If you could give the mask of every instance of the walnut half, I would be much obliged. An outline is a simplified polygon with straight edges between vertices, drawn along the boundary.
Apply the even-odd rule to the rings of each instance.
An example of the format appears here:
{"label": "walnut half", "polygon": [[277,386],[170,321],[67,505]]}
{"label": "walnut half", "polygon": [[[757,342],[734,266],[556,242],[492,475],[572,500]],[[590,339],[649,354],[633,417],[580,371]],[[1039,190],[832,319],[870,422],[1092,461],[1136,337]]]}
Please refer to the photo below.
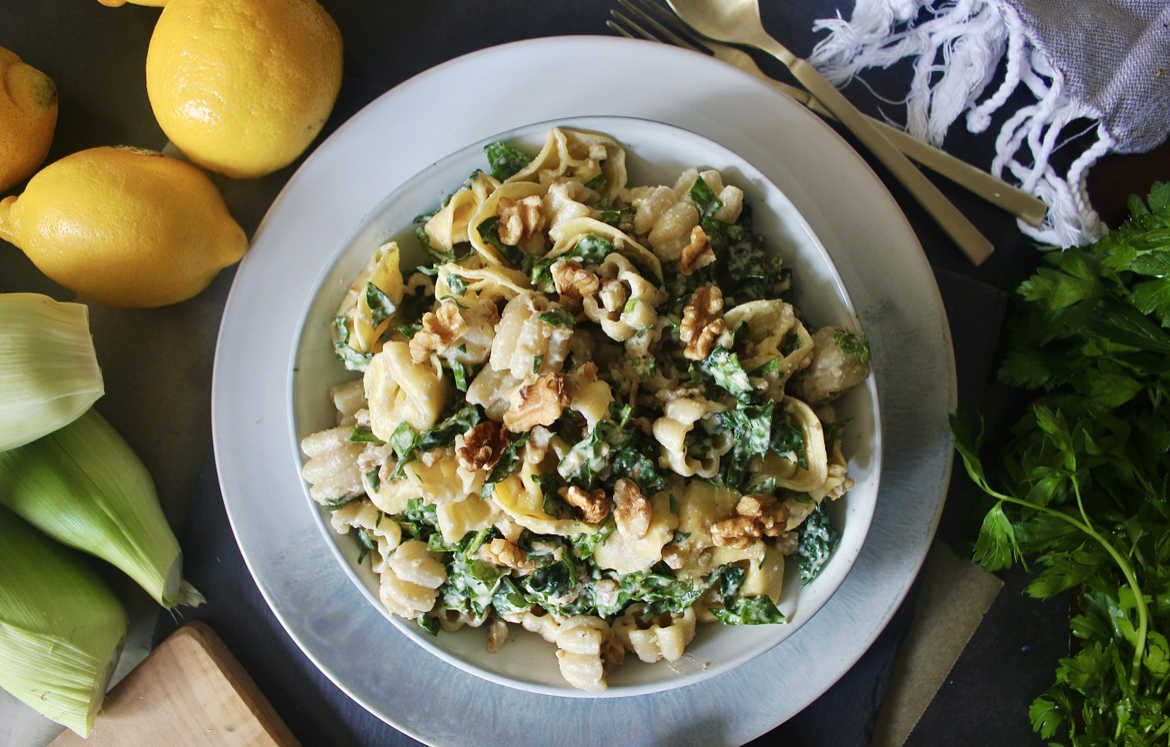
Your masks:
{"label": "walnut half", "polygon": [[578,261],[561,259],[552,264],[550,270],[561,305],[578,313],[582,306],[582,299],[593,296],[600,288],[600,278],[594,273],[584,268]]}
{"label": "walnut half", "polygon": [[442,353],[452,346],[454,342],[467,332],[468,326],[455,302],[443,301],[436,311],[424,314],[421,320],[422,329],[415,333],[409,343],[409,349],[414,363],[422,363],[434,352]]}
{"label": "walnut half", "polygon": [[705,232],[701,226],[696,225],[691,232],[689,244],[682,249],[679,261],[679,270],[685,276],[690,276],[699,269],[714,262],[716,257]]}
{"label": "walnut half", "polygon": [[596,489],[591,494],[576,486],[569,486],[559,488],[558,494],[571,506],[578,510],[578,514],[582,522],[590,524],[599,524],[607,517],[609,510],[609,501],[602,489]]}
{"label": "walnut half", "polygon": [[719,288],[714,286],[701,286],[694,291],[690,300],[684,308],[680,331],[680,339],[687,344],[682,355],[689,360],[700,361],[707,357],[718,339],[727,330],[726,323],[722,317],[723,297]]}
{"label": "walnut half", "polygon": [[787,539],[787,523],[789,512],[786,505],[778,502],[774,496],[762,494],[751,494],[741,497],[736,506],[736,516],[710,525],[709,531],[715,545],[743,549],[762,536]]}
{"label": "walnut half", "polygon": [[501,538],[497,538],[480,548],[480,553],[483,559],[495,565],[522,571],[532,571],[535,567],[535,563],[529,559],[526,552],[511,541]]}
{"label": "walnut half", "polygon": [[508,431],[499,423],[489,419],[481,422],[461,436],[462,444],[457,444],[456,453],[460,466],[466,471],[489,470],[497,463],[510,442]]}
{"label": "walnut half", "polygon": [[763,494],[750,494],[742,497],[737,504],[736,511],[739,516],[750,518],[757,522],[763,534],[769,537],[777,537],[786,530],[789,514],[788,507],[783,503],[779,503],[774,496]]}
{"label": "walnut half", "polygon": [[745,549],[761,536],[762,532],[760,528],[752,518],[741,516],[735,517],[714,523],[709,528],[709,532],[713,541],[716,546],[725,546],[737,549]]}
{"label": "walnut half", "polygon": [[521,386],[510,396],[510,405],[503,415],[504,426],[513,433],[524,433],[539,425],[550,426],[558,419],[569,402],[570,398],[564,377],[558,373],[539,375],[533,383]]}
{"label": "walnut half", "polygon": [[648,531],[652,513],[651,505],[634,482],[626,478],[621,478],[614,484],[613,503],[613,511],[618,531],[622,534],[632,539],[642,539]]}
{"label": "walnut half", "polygon": [[510,246],[516,246],[523,240],[536,234],[543,228],[545,221],[543,201],[539,195],[532,195],[519,200],[502,197],[497,204],[496,214],[499,218],[497,230],[501,242]]}

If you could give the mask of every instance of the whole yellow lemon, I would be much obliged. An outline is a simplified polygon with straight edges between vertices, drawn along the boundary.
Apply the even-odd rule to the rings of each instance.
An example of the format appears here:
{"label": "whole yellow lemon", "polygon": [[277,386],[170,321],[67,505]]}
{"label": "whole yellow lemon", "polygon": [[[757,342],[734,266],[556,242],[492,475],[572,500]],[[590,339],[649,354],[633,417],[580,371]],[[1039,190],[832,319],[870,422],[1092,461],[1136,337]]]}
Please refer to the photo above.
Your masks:
{"label": "whole yellow lemon", "polygon": [[167,136],[190,160],[210,170],[238,178],[259,177],[289,164],[307,148],[326,122],[338,94],[342,76],[342,38],[335,22],[316,0],[168,0],[158,20],[149,45],[146,63],[147,91],[156,119]]}
{"label": "whole yellow lemon", "polygon": [[47,155],[53,139],[58,111],[57,92],[54,83],[48,76],[25,63],[13,51],[0,47],[0,193],[33,174]]}
{"label": "whole yellow lemon", "polygon": [[246,235],[229,213],[217,186],[201,171],[190,164],[149,151],[129,148],[98,147],[74,153],[45,167],[30,180],[23,194],[0,200],[0,237],[19,247],[41,271],[60,285],[89,298],[114,307],[149,307],[167,305],[190,298],[205,288],[220,270],[240,260],[247,248]]}

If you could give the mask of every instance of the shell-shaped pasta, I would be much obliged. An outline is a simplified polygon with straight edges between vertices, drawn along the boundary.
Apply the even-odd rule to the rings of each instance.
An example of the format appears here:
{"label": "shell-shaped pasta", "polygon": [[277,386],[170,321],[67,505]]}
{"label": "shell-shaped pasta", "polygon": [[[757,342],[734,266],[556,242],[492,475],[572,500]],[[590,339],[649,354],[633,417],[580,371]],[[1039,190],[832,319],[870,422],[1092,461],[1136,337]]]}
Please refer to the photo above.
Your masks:
{"label": "shell-shaped pasta", "polygon": [[603,619],[593,616],[575,616],[567,619],[559,626],[555,641],[559,649],[572,653],[600,656],[605,640],[610,636],[610,626]]}
{"label": "shell-shaped pasta", "polygon": [[549,231],[549,236],[554,242],[553,248],[547,253],[546,258],[557,257],[572,251],[584,236],[591,234],[601,237],[611,242],[615,251],[647,268],[659,278],[662,277],[661,263],[654,253],[640,244],[632,237],[615,227],[592,218],[582,217],[563,222]]}
{"label": "shell-shaped pasta", "polygon": [[[503,300],[508,301],[518,295],[532,290],[528,278],[522,271],[503,266],[473,267],[465,267],[455,263],[447,263],[439,267],[435,287],[435,298],[442,298],[448,296],[489,301],[493,303]],[[460,293],[453,292],[449,278],[452,274],[457,275],[464,286],[464,291]]]}
{"label": "shell-shaped pasta", "polygon": [[459,311],[469,326],[456,345],[448,350],[448,357],[459,361],[464,364],[476,365],[485,362],[490,354],[495,332],[495,327],[499,320],[498,310],[494,302],[488,299],[478,299],[467,308]]}
{"label": "shell-shaped pasta", "polygon": [[652,432],[663,448],[658,464],[685,477],[698,476],[710,479],[718,473],[720,457],[729,451],[732,445],[729,439],[719,436],[714,439],[710,451],[699,458],[692,457],[687,451],[686,438],[700,420],[710,417],[723,406],[701,399],[680,397],[664,404],[662,416],[652,423]]}
{"label": "shell-shaped pasta", "polygon": [[554,642],[558,646],[557,657],[561,674],[570,685],[589,692],[598,692],[606,689],[604,655],[606,645],[613,636],[610,626],[600,618],[592,616],[578,616],[569,618],[560,625]]}
{"label": "shell-shaped pasta", "polygon": [[832,500],[842,497],[848,490],[852,489],[854,482],[848,475],[848,463],[841,450],[841,442],[839,438],[833,440],[832,447],[829,451],[826,480],[823,486],[818,490],[810,492],[810,497],[818,503],[826,497]]}
{"label": "shell-shaped pasta", "polygon": [[546,227],[551,228],[576,218],[593,216],[593,210],[585,203],[589,200],[593,193],[579,182],[573,181],[550,184],[544,199],[545,212],[547,220]]}
{"label": "shell-shaped pasta", "polygon": [[377,490],[374,490],[372,485],[366,480],[366,493],[371,502],[386,514],[391,515],[397,514],[406,510],[411,499],[421,497],[416,487],[406,477],[399,477],[392,480],[386,479],[384,475],[393,469],[393,464],[389,463],[381,469]]}
{"label": "shell-shaped pasta", "polygon": [[[672,191],[678,200],[687,199],[696,179],[700,174],[699,170],[695,168],[687,168],[680,174],[672,188]],[[716,194],[722,183],[722,179],[718,172],[714,172],[719,179],[719,187],[713,184],[705,178],[708,184]]]}
{"label": "shell-shaped pasta", "polygon": [[661,659],[675,661],[681,658],[686,646],[695,637],[697,618],[694,609],[690,607],[680,613],[665,613],[655,618],[647,625],[641,622],[640,615],[645,605],[640,603],[630,606],[624,614],[613,622],[612,628],[614,635],[627,649],[635,653],[643,662],[653,663]]}
{"label": "shell-shaped pasta", "polygon": [[676,182],[673,189],[679,200],[690,200],[690,190],[694,185],[697,175],[701,177],[723,205],[711,216],[716,220],[728,223],[733,223],[737,221],[741,213],[743,204],[743,192],[737,187],[730,185],[724,185],[721,173],[716,170],[708,170],[700,171],[692,168],[684,171]]}
{"label": "shell-shaped pasta", "polygon": [[668,209],[678,202],[678,197],[673,190],[665,186],[656,187],[641,187],[628,191],[627,200],[635,207],[634,224],[634,230],[637,235],[642,236],[648,234],[659,219]]}
{"label": "shell-shaped pasta", "polygon": [[509,178],[507,182],[534,181],[546,184],[567,179],[587,183],[599,176],[605,177],[605,185],[598,190],[602,197],[607,197],[619,193],[626,188],[627,176],[625,162],[625,151],[619,143],[606,135],[554,127],[550,129],[541,152],[523,169]]}
{"label": "shell-shaped pasta", "polygon": [[594,559],[598,566],[605,569],[611,569],[623,574],[647,570],[662,558],[662,550],[672,539],[679,522],[678,516],[670,510],[670,491],[664,491],[655,495],[651,500],[652,513],[647,532],[642,538],[635,539],[619,531],[612,532],[595,550]]}
{"label": "shell-shaped pasta", "polygon": [[419,431],[429,428],[437,422],[448,400],[449,388],[438,366],[428,363],[414,364],[407,342],[390,341],[372,359],[364,375],[364,385],[369,409],[371,430],[380,440],[389,441],[399,424],[404,421]]}
{"label": "shell-shaped pasta", "polygon": [[563,365],[573,331],[571,326],[552,324],[541,320],[540,315],[551,308],[551,303],[546,296],[528,293],[514,297],[505,307],[499,325],[496,329],[489,361],[489,366],[497,371],[507,371],[518,381],[532,380],[539,374],[557,372]]}
{"label": "shell-shaped pasta", "polygon": [[610,405],[614,400],[611,388],[608,382],[598,379],[594,371],[592,378],[582,369],[586,367],[580,367],[567,376],[573,392],[569,407],[582,415],[587,421],[587,429],[590,433],[598,422],[608,416]]}
{"label": "shell-shaped pasta", "polygon": [[437,596],[436,590],[400,578],[391,567],[387,567],[380,575],[379,598],[391,613],[407,619],[417,619],[421,614],[429,611],[434,607]]}
{"label": "shell-shaped pasta", "polygon": [[555,643],[561,629],[562,624],[567,618],[551,612],[538,613],[527,609],[508,618],[509,622],[519,623],[526,631],[540,635],[545,642]]}
{"label": "shell-shaped pasta", "polygon": [[680,490],[676,490],[679,521],[678,532],[688,535],[686,539],[704,548],[714,546],[708,530],[711,525],[735,515],[735,507],[741,497],[740,493],[734,490],[702,481],[690,481]]}
{"label": "shell-shaped pasta", "polygon": [[821,327],[811,337],[811,355],[807,366],[802,370],[800,378],[793,382],[791,393],[811,404],[818,405],[828,402],[844,391],[860,383],[868,374],[868,367],[857,354],[843,351],[837,337],[846,330],[835,327]]}
{"label": "shell-shaped pasta", "polygon": [[[496,247],[484,240],[478,227],[485,221],[497,215],[500,200],[504,198],[519,200],[534,195],[543,197],[547,191],[547,187],[535,183],[522,181],[510,182],[501,185],[485,200],[477,207],[469,222],[467,233],[472,246],[487,265],[498,265],[508,263]],[[536,245],[536,249],[543,248]]]}
{"label": "shell-shaped pasta", "polygon": [[356,424],[356,413],[365,407],[364,388],[362,379],[355,380],[331,387],[328,392],[330,398],[337,410],[337,425],[351,426]]}
{"label": "shell-shaped pasta", "polygon": [[362,529],[373,540],[377,554],[372,566],[375,573],[381,573],[385,571],[387,561],[401,542],[401,529],[398,523],[386,516],[369,500],[363,499],[348,503],[330,514],[330,524],[338,534],[346,534],[353,528]]}
{"label": "shell-shaped pasta", "polygon": [[[813,341],[803,325],[796,317],[792,305],[780,300],[756,300],[741,304],[725,312],[723,317],[729,331],[733,333],[746,324],[748,328],[745,353],[740,358],[743,369],[750,374],[778,358],[775,370],[767,375],[781,386],[798,369],[813,350]],[[797,335],[798,343],[795,349],[785,355],[782,349],[791,331]]]}
{"label": "shell-shaped pasta", "polygon": [[411,485],[421,496],[426,504],[442,504],[462,500],[467,497],[462,476],[459,471],[459,465],[453,447],[444,449],[436,449],[425,455],[423,459],[406,464],[403,471]]}
{"label": "shell-shaped pasta", "polygon": [[647,239],[657,257],[663,261],[676,261],[680,258],[683,248],[689,244],[691,231],[699,222],[700,215],[697,207],[688,200],[680,200],[668,208],[660,215],[647,235]]}
{"label": "shell-shaped pasta", "polygon": [[442,563],[427,550],[427,543],[419,540],[410,540],[399,545],[389,557],[387,563],[399,579],[431,589],[438,589],[447,579],[446,571]]}
{"label": "shell-shaped pasta", "polygon": [[349,426],[340,426],[311,434],[302,440],[301,449],[309,458],[302,468],[302,476],[310,486],[310,496],[316,501],[324,505],[334,501],[357,497],[365,493],[365,481],[358,465],[358,460],[366,444],[349,442],[349,436],[353,429]]}
{"label": "shell-shaped pasta", "polygon": [[796,497],[790,494],[783,503],[788,510],[788,521],[786,527],[789,530],[799,527],[818,506],[818,502],[810,497],[802,496]]}
{"label": "shell-shaped pasta", "polygon": [[749,563],[739,593],[745,596],[768,595],[773,602],[778,604],[783,587],[783,579],[785,563],[785,555],[775,546],[760,542],[763,553],[763,561],[753,558],[753,562]]}
{"label": "shell-shaped pasta", "polygon": [[461,189],[452,195],[446,204],[426,222],[424,229],[432,246],[441,251],[451,252],[456,244],[469,242],[469,226],[478,209],[501,184],[492,177],[482,171],[477,173],[469,188]]}
{"label": "shell-shaped pasta", "polygon": [[568,536],[597,531],[583,522],[569,519],[557,519],[546,512],[543,507],[545,498],[540,485],[535,478],[537,473],[535,465],[525,461],[519,473],[510,476],[494,485],[491,498],[508,517],[517,524],[535,533],[562,536]]}
{"label": "shell-shaped pasta", "polygon": [[[368,301],[367,286],[372,284],[386,295],[395,306],[401,304],[404,291],[403,281],[399,265],[400,253],[396,242],[389,241],[376,248],[367,264],[357,276],[343,297],[335,316],[342,319],[348,331],[348,345],[360,353],[373,352],[377,339],[389,324],[392,315],[376,323]],[[341,341],[340,330],[335,327],[331,332],[335,345]]]}
{"label": "shell-shaped pasta", "polygon": [[[805,450],[803,455],[782,455],[770,450],[764,459],[763,472],[766,476],[775,477],[777,486],[784,489],[812,494],[823,489],[828,477],[828,460],[823,431],[819,418],[807,404],[793,397],[785,397],[781,403],[784,408],[801,426]],[[803,456],[808,468],[803,468],[798,465],[799,456]]]}
{"label": "shell-shaped pasta", "polygon": [[491,420],[502,421],[504,413],[510,406],[511,395],[523,382],[513,377],[508,369],[496,371],[490,364],[483,367],[467,389],[466,398],[468,403],[481,406]]}
{"label": "shell-shaped pasta", "polygon": [[599,267],[598,273],[601,278],[601,286],[595,297],[591,295],[583,299],[585,315],[591,320],[599,324],[607,336],[616,341],[625,342],[640,334],[649,342],[648,331],[657,321],[656,307],[662,298],[662,293],[650,282],[640,275],[629,260],[616,252],[608,255]]}
{"label": "shell-shaped pasta", "polygon": [[474,493],[461,500],[440,504],[436,508],[438,527],[445,542],[451,544],[458,542],[468,533],[492,527],[501,514],[495,503]]}

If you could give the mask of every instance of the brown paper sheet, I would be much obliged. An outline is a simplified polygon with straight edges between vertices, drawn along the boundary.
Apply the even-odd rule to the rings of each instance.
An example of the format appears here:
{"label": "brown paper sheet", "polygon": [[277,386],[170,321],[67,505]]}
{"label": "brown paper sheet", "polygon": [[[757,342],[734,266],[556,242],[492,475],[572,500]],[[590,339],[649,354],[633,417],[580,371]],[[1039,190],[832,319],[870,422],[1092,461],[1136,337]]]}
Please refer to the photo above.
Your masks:
{"label": "brown paper sheet", "polygon": [[946,678],[1003,585],[1002,581],[970,561],[960,558],[945,544],[936,540],[928,555],[923,568],[923,584],[909,632],[900,649],[888,690],[879,712],[871,747],[900,747],[906,740]]}

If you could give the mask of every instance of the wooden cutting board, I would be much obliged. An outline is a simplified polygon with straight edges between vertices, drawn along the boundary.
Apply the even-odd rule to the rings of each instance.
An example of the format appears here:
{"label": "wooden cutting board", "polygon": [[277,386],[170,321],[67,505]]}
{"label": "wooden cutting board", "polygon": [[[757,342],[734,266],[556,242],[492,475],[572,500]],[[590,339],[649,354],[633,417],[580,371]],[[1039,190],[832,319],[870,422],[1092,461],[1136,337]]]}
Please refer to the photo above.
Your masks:
{"label": "wooden cutting board", "polygon": [[182,626],[135,668],[108,694],[89,738],[85,740],[67,729],[50,747],[142,747],[146,745],[182,745],[186,747],[239,747],[243,745],[262,747],[300,747],[297,741],[238,662],[211,628],[198,621]]}

